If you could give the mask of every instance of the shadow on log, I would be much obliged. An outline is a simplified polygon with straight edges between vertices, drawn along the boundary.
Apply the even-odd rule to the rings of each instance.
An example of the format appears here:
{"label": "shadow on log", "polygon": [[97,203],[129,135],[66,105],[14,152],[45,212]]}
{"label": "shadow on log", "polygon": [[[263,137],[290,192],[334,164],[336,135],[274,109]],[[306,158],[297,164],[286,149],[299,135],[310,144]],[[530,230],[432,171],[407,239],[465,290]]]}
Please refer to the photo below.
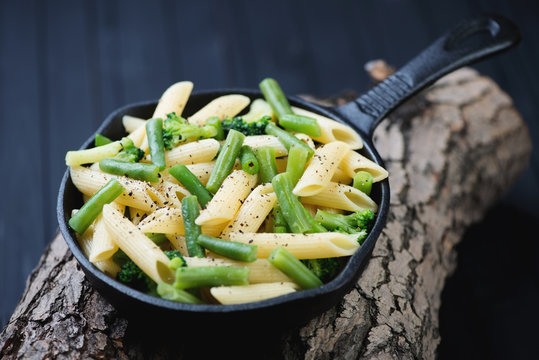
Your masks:
{"label": "shadow on log", "polygon": [[[492,81],[467,67],[449,75],[403,105],[378,127],[375,133],[375,142],[389,171],[392,196],[387,226],[378,240],[371,259],[353,290],[345,296],[340,304],[301,327],[292,329],[266,328],[253,319],[253,329],[236,329],[232,323],[229,330],[211,334],[211,324],[205,324],[208,330],[189,334],[189,324],[169,324],[164,319],[162,327],[130,324],[88,284],[60,234],[52,241],[28,280],[26,289],[10,321],[0,335],[0,350],[3,359],[25,358],[189,359],[231,354],[235,358],[333,359],[338,358],[434,358],[440,341],[438,316],[441,295],[445,280],[454,270],[456,263],[455,248],[467,227],[481,219],[489,208],[503,196],[527,166],[531,150],[531,142],[525,125],[509,97]],[[340,100],[333,98],[325,101],[334,103]]]}

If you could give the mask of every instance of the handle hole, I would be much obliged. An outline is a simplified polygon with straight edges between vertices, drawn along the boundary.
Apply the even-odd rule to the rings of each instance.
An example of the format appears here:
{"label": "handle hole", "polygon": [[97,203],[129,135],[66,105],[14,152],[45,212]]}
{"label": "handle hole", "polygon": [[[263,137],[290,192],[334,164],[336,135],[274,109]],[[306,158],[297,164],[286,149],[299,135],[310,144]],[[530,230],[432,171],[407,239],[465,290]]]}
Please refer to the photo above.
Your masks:
{"label": "handle hole", "polygon": [[498,23],[491,19],[482,19],[458,28],[449,35],[447,40],[444,45],[444,49],[447,51],[451,51],[459,48],[464,49],[472,47],[474,48],[491,41],[497,36],[500,31],[500,27]]}

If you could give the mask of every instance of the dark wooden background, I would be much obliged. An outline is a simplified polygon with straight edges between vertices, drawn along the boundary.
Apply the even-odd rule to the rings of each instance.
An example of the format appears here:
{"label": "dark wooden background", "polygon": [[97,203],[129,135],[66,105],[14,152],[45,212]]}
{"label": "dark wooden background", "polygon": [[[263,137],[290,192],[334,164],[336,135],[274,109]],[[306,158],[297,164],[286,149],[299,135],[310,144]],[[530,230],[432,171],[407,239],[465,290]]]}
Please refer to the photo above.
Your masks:
{"label": "dark wooden background", "polygon": [[[517,49],[474,66],[494,79],[514,100],[529,127],[534,143],[539,140],[537,105],[539,98],[539,5],[536,1],[512,0],[464,0],[442,1],[412,0],[314,1],[156,1],[68,0],[62,1],[0,0],[0,152],[4,169],[0,178],[2,193],[0,211],[0,327],[6,324],[23,290],[26,278],[57,229],[55,210],[59,182],[65,169],[64,156],[67,150],[78,148],[111,110],[130,102],[157,98],[173,81],[192,80],[196,89],[227,87],[255,87],[266,75],[276,78],[288,94],[334,95],[346,90],[361,92],[368,88],[369,81],[363,67],[367,61],[381,57],[398,68],[456,22],[482,12],[499,12],[514,20],[523,32],[523,42]],[[482,223],[472,228],[459,248],[459,267],[447,284],[441,314],[441,357],[502,358],[506,354],[529,356],[534,353],[539,294],[539,260],[536,230],[539,217],[539,156],[534,149],[530,167],[511,191]]]}

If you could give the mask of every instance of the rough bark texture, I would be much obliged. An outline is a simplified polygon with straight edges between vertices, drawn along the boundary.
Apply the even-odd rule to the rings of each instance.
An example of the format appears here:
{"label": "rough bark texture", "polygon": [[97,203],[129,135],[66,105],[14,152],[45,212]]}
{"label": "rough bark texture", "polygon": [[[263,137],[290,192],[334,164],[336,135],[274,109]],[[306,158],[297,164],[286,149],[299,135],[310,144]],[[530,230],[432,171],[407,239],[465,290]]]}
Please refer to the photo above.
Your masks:
{"label": "rough bark texture", "polygon": [[[274,330],[274,338],[250,336],[251,349],[258,348],[257,353],[246,353],[247,357],[306,359],[381,359],[434,358],[440,339],[438,328],[438,313],[445,279],[454,269],[457,260],[454,248],[469,225],[481,219],[490,206],[499,199],[527,166],[531,145],[527,129],[509,97],[489,79],[470,69],[462,69],[451,74],[402,106],[375,131],[375,142],[390,173],[391,194],[391,209],[387,225],[374,250],[373,255],[354,289],[344,297],[341,303],[299,329]],[[219,345],[207,341],[203,348],[194,337],[179,338],[173,344],[141,338],[160,329],[137,329],[120,316],[87,282],[60,234],[52,242],[28,280],[26,290],[11,319],[0,335],[1,358],[203,358],[212,347],[222,354],[238,345],[224,346],[231,339],[224,334]]]}

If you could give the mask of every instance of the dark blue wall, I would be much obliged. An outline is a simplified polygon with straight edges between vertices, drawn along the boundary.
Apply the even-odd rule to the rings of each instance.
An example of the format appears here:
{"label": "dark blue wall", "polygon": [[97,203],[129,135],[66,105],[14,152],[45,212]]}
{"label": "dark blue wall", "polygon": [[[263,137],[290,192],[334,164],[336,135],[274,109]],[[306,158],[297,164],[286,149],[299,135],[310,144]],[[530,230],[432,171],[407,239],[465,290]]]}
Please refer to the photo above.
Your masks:
{"label": "dark blue wall", "polygon": [[[369,60],[382,58],[397,66],[403,64],[450,26],[462,19],[483,11],[499,12],[513,19],[521,28],[525,40],[516,50],[478,64],[476,68],[495,79],[513,98],[528,125],[536,144],[539,136],[537,109],[539,94],[537,67],[539,63],[538,5],[524,0],[478,0],[430,1],[425,0],[305,1],[111,1],[107,0],[89,1],[76,0],[54,1],[0,1],[0,152],[4,166],[0,185],[4,190],[0,208],[0,326],[5,325],[24,288],[25,280],[56,231],[55,205],[59,182],[65,169],[64,156],[67,150],[78,148],[110,111],[126,103],[158,97],[167,86],[176,81],[192,80],[196,89],[227,87],[255,87],[263,77],[274,76],[289,94],[308,93],[321,96],[332,95],[347,89],[361,92],[370,85],[362,66]],[[503,203],[532,216],[539,216],[539,157],[534,149],[531,166]]]}

